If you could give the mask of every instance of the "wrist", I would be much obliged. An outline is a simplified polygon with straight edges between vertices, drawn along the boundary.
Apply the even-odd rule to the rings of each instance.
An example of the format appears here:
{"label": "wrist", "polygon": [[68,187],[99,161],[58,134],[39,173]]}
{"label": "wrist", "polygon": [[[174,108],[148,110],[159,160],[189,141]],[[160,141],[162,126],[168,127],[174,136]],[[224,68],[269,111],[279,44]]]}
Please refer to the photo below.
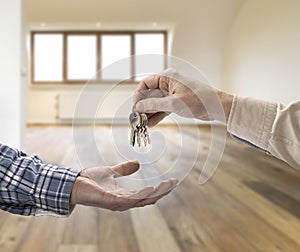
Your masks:
{"label": "wrist", "polygon": [[78,194],[80,191],[81,184],[84,182],[84,178],[83,178],[79,176],[78,176],[75,181],[73,186],[70,198],[70,205],[73,205],[80,204],[79,200],[78,199]]}

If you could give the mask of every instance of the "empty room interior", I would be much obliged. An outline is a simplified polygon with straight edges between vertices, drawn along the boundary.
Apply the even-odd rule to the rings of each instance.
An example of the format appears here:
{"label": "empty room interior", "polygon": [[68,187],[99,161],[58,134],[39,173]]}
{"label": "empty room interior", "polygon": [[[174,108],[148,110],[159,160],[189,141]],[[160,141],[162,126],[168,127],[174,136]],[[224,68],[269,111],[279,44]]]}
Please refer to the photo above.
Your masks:
{"label": "empty room interior", "polygon": [[[0,108],[0,252],[242,252],[300,252],[300,107],[299,103],[300,93],[300,0],[204,0],[176,1],[68,0],[11,0],[0,2],[0,29],[1,33],[0,62],[1,91]],[[103,197],[107,204],[84,203],[89,198],[101,200],[101,196],[86,192],[75,182],[81,178],[93,180],[94,186],[110,195],[115,192],[104,178],[92,179],[92,166],[99,171],[111,171],[120,164],[132,160],[139,161],[139,170],[114,175],[112,184],[118,188],[116,199],[126,197],[131,201],[135,191],[152,190],[144,200],[138,200],[127,208]],[[62,213],[53,208],[45,210],[44,205],[51,205],[50,190],[62,191],[60,182],[46,188],[40,178],[68,170],[73,170],[74,180],[67,197],[67,212]],[[129,116],[136,111],[141,127],[130,124]],[[146,117],[135,105],[140,100],[149,101],[148,107],[142,103]],[[177,185],[161,193],[164,185],[176,180]],[[25,174],[33,167],[40,167],[29,176]],[[18,157],[10,157],[8,153],[18,153]]]}

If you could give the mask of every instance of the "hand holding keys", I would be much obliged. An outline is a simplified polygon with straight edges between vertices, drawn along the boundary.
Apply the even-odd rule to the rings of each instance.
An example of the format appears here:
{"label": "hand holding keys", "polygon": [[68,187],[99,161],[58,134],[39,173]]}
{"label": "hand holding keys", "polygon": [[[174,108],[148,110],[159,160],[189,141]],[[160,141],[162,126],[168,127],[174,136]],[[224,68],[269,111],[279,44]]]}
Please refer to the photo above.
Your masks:
{"label": "hand holding keys", "polygon": [[141,144],[142,139],[145,147],[148,144],[150,144],[150,140],[149,135],[147,130],[147,126],[148,120],[146,115],[147,114],[143,113],[134,112],[130,114],[129,119],[130,124],[131,128],[130,140],[130,144],[134,147],[136,142],[140,148]]}

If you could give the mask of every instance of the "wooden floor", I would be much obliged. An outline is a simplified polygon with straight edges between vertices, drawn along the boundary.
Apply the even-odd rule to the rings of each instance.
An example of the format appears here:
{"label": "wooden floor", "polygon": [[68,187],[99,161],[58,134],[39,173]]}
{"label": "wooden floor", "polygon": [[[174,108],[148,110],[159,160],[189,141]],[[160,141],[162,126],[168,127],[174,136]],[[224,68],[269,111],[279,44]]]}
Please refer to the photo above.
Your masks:
{"label": "wooden floor", "polygon": [[[210,129],[206,127],[194,128],[184,126],[182,134],[190,139],[184,150],[192,150],[200,143],[201,154],[195,164],[193,169],[185,179],[170,195],[152,206],[120,213],[81,206],[77,206],[69,218],[39,217],[27,217],[15,216],[5,212],[0,212],[0,252],[16,251],[29,252],[90,252],[94,251],[109,252],[203,252],[207,251],[216,252],[248,252],[255,251],[266,252],[279,251],[286,252],[291,251],[295,252],[300,251],[300,173],[278,160],[234,141],[228,137],[222,160],[214,176],[205,185],[199,185],[198,180],[203,164],[203,154],[208,154],[211,138]],[[114,144],[125,150],[130,148],[127,142],[127,127],[118,127],[114,130],[125,137],[113,140],[110,127],[105,126],[96,128],[95,141],[103,158],[98,160],[91,156],[94,150],[89,149],[89,137],[85,138],[88,128],[83,127],[79,129],[82,138],[81,143],[76,143],[77,150],[74,149],[72,127],[32,127],[27,130],[26,151],[31,154],[38,154],[44,161],[65,166],[79,167],[76,152],[90,160],[100,165],[117,163],[123,161],[117,153]],[[174,145],[173,151],[178,147],[176,133],[177,129],[172,127],[161,127],[166,142]],[[161,167],[168,166],[175,160],[174,153],[167,151],[159,161]],[[189,154],[177,161],[189,165]]]}

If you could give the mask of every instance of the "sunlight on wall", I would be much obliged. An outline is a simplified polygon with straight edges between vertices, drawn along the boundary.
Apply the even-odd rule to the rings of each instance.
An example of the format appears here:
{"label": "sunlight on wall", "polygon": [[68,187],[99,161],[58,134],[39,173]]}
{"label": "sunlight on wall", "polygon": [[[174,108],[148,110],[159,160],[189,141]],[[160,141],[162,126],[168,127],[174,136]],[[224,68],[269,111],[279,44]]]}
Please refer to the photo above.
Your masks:
{"label": "sunlight on wall", "polygon": [[249,0],[244,5],[236,19],[229,34],[223,68],[222,86],[228,91],[242,95],[249,96],[276,101],[286,104],[294,100],[299,99],[300,87],[300,77],[299,73],[300,59],[300,1],[294,0]]}
{"label": "sunlight on wall", "polygon": [[24,127],[22,113],[24,112],[22,107],[21,78],[21,42],[21,0],[12,0],[10,1],[0,1],[0,28],[1,32],[0,63],[1,91],[0,108],[0,116],[1,120],[0,127],[0,142],[19,148],[22,143],[22,132]]}

